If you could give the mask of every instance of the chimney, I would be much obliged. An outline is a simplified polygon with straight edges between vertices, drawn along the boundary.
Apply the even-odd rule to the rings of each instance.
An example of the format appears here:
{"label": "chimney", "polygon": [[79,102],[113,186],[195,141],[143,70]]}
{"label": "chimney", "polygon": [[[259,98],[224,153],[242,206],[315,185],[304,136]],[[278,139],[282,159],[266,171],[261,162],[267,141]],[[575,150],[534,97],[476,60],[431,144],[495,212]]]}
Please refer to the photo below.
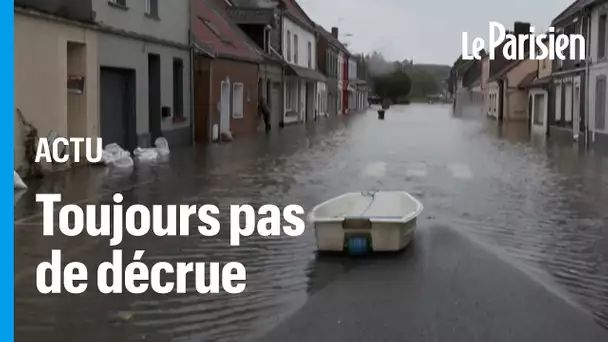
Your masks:
{"label": "chimney", "polygon": [[519,21],[514,23],[514,33],[515,35],[524,34],[529,34],[530,32],[530,27],[531,27],[530,23],[520,22]]}
{"label": "chimney", "polygon": [[335,36],[333,37],[338,38],[338,27],[333,27],[332,26],[331,31],[332,36]]}

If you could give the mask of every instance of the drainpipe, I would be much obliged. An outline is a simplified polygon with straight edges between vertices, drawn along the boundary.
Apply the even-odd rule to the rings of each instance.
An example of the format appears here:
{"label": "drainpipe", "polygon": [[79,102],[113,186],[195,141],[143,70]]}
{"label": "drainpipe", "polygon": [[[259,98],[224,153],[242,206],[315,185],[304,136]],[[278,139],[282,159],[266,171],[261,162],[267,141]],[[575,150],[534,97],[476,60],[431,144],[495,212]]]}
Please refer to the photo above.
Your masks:
{"label": "drainpipe", "polygon": [[590,72],[591,56],[590,52],[591,22],[591,14],[589,8],[585,8],[585,16],[587,20],[586,35],[586,54],[585,58],[586,62],[585,69],[586,67],[585,78],[585,114],[584,112],[585,122],[584,124],[585,128],[585,147],[588,147],[589,143],[590,136],[590,129],[589,131],[590,124],[589,120],[590,114],[589,109],[590,105],[590,86],[591,82],[590,77]]}
{"label": "drainpipe", "polygon": [[192,46],[190,49],[190,90],[189,88],[190,94],[190,112],[191,144],[194,145],[195,143],[195,99],[195,79],[194,75],[195,71],[195,60],[194,49]]}
{"label": "drainpipe", "polygon": [[195,71],[195,53],[193,41],[192,22],[192,1],[189,1],[189,7],[188,14],[189,22],[188,37],[190,65],[190,85],[189,89],[190,93],[190,118],[191,140],[191,144],[194,145],[195,143],[195,123],[194,125],[195,117],[195,79],[194,75]]}
{"label": "drainpipe", "polygon": [[[207,118],[206,127],[207,125],[208,140],[210,143],[214,141],[213,138],[213,119],[217,106],[214,110],[213,91],[213,81],[212,83],[213,77],[213,59],[208,59],[209,71],[209,108]],[[219,141],[221,132],[218,125],[218,139]]]}

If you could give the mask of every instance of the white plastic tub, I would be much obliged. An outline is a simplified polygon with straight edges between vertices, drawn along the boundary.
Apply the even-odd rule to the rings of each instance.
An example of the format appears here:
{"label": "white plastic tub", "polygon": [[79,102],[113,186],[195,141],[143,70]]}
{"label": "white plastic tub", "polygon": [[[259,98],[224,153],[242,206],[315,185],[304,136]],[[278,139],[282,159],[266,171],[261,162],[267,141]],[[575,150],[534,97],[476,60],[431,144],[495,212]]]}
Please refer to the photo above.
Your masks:
{"label": "white plastic tub", "polygon": [[411,241],[416,225],[417,216],[421,213],[424,205],[405,191],[378,191],[376,192],[361,192],[347,193],[324,202],[314,207],[309,216],[309,220],[314,224],[318,250],[340,252],[346,249],[352,254],[362,254],[368,251],[381,252],[398,251],[406,247]]}

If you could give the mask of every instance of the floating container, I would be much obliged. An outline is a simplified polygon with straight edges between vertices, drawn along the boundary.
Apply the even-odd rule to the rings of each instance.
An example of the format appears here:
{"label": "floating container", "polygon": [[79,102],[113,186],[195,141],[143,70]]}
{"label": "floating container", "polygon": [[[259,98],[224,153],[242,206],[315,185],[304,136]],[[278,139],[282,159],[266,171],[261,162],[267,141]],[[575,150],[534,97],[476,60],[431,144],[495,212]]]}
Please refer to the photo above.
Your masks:
{"label": "floating container", "polygon": [[314,224],[317,247],[319,251],[346,252],[352,255],[359,255],[371,252],[395,252],[403,249],[411,242],[416,226],[417,217],[423,210],[423,204],[405,191],[376,191],[372,192],[359,192],[347,193],[324,202],[314,207],[309,216],[309,220]]}

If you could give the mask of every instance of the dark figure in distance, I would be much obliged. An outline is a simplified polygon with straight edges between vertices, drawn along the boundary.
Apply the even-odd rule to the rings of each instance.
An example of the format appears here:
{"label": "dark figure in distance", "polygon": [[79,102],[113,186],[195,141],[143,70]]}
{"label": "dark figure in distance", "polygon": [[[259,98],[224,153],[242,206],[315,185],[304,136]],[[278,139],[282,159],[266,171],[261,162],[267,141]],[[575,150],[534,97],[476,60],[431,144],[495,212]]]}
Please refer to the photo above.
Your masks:
{"label": "dark figure in distance", "polygon": [[264,98],[262,97],[261,96],[258,102],[258,110],[259,112],[262,116],[264,121],[265,127],[265,132],[269,132],[271,128],[270,121],[270,111],[266,102]]}

